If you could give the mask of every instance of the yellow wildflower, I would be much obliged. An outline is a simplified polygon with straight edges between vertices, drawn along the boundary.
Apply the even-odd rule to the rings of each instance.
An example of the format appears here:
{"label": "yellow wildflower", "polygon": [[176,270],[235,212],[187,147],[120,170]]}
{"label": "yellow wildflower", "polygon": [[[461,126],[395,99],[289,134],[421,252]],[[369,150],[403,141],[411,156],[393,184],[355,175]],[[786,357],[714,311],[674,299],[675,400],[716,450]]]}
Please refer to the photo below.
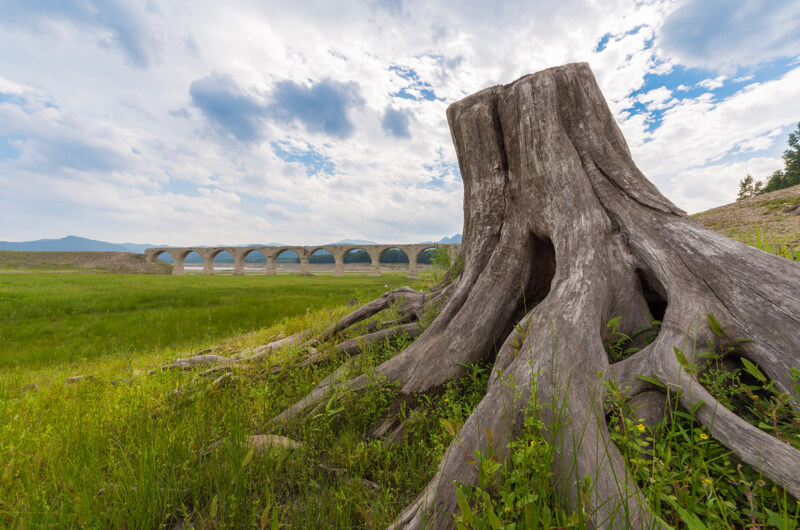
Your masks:
{"label": "yellow wildflower", "polygon": [[639,424],[638,423],[637,428],[640,432],[643,432],[645,430],[645,426],[643,424]]}
{"label": "yellow wildflower", "polygon": [[708,439],[708,435],[704,433],[701,433],[700,436],[701,439],[704,440]]}

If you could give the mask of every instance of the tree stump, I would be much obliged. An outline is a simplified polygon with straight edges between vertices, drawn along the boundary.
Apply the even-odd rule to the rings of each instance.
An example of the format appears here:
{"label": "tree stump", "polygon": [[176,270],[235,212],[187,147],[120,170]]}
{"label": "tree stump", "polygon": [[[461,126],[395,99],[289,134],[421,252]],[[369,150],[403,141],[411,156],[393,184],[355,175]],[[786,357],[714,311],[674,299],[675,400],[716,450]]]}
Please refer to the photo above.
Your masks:
{"label": "tree stump", "polygon": [[[488,449],[487,428],[493,433],[494,452],[502,459],[509,455],[508,443],[519,433],[535,377],[539,402],[559,404],[564,416],[557,426],[550,410],[540,420],[558,432],[554,471],[568,508],[586,508],[594,528],[648,528],[656,525],[608,431],[603,408],[606,378],[646,403],[664,402],[664,392],[676,394],[683,408],[695,408],[698,420],[737,456],[800,499],[800,452],[750,425],[718,403],[679,362],[672,348],[716,338],[706,322],[708,312],[722,324],[726,338],[747,338],[731,353],[753,361],[785,392],[791,393],[790,368],[800,366],[800,265],[730,240],[700,226],[658,192],[637,168],[587,63],[551,68],[503,86],[488,88],[449,106],[447,114],[464,184],[463,269],[439,299],[443,310],[426,331],[405,350],[375,369],[385,381],[399,383],[405,395],[432,391],[465,373],[463,364],[494,360],[487,393],[461,429],[427,488],[396,518],[396,528],[451,528],[458,510],[454,482],[476,483],[476,467],[468,455]],[[621,316],[619,330],[628,335],[649,325],[651,314],[663,322],[656,340],[625,360],[611,364],[602,344],[608,320]],[[284,420],[319,402],[326,395],[320,388],[283,414]],[[363,376],[340,384],[359,389],[375,380]],[[636,377],[658,378],[665,390]],[[684,349],[689,362],[693,362],[691,348]]]}

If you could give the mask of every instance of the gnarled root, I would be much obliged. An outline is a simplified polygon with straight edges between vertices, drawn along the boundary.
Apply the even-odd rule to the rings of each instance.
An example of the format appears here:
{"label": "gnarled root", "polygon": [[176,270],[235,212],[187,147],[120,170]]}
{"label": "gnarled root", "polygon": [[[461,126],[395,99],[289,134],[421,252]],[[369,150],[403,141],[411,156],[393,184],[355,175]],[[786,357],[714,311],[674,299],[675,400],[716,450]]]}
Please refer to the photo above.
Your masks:
{"label": "gnarled root", "polygon": [[320,335],[316,340],[320,343],[324,343],[342,331],[359,322],[363,321],[388,308],[395,304],[402,320],[408,319],[418,320],[422,313],[430,296],[405,286],[386,293],[345,316]]}
{"label": "gnarled root", "polygon": [[383,342],[391,338],[404,336],[413,339],[423,332],[418,323],[410,323],[394,328],[385,329],[364,335],[349,339],[336,345],[332,348],[326,351],[318,352],[308,357],[295,367],[302,368],[325,361],[335,356],[352,356],[362,351],[373,344]]}
{"label": "gnarled root", "polygon": [[[302,348],[311,351],[312,355],[305,361],[300,364],[301,368],[330,358],[330,352],[317,352],[314,347],[326,342],[339,333],[369,318],[393,305],[397,306],[400,318],[382,323],[370,322],[358,330],[361,334],[367,333],[362,339],[364,345],[389,338],[394,332],[384,329],[399,326],[411,336],[416,336],[414,327],[404,325],[412,321],[416,321],[423,313],[428,303],[437,301],[446,293],[446,289],[430,295],[407,287],[403,287],[384,294],[375,300],[348,314],[316,338],[308,339],[312,334],[311,330],[304,330],[287,337],[279,339],[267,344],[247,349],[229,357],[204,353],[176,360],[161,368],[186,370],[235,362],[252,362],[260,360],[281,349],[302,344]],[[357,339],[351,339],[335,347],[337,352],[352,355],[359,349]],[[373,333],[377,330],[385,330],[381,332]]]}

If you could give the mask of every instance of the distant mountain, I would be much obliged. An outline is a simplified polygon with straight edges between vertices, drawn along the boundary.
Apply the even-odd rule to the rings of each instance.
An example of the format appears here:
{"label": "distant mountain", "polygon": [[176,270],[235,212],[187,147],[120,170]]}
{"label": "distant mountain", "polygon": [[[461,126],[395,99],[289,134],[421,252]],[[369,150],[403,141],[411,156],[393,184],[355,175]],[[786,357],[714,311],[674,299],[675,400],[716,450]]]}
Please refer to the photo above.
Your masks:
{"label": "distant mountain", "polygon": [[377,245],[378,243],[372,241],[356,239],[345,239],[334,243],[330,243],[326,245]]}
{"label": "distant mountain", "polygon": [[[22,242],[12,242],[0,241],[0,250],[27,251],[76,251],[99,252],[125,252],[142,253],[148,248],[158,247],[167,245],[161,245],[126,243],[119,244],[89,239],[77,236],[68,236],[60,239],[44,239]],[[344,239],[327,245],[374,245],[379,244],[372,241],[356,239]],[[444,244],[461,243],[461,234],[457,234],[451,237],[444,237],[437,243]],[[236,245],[239,246],[287,246],[284,244],[272,242],[258,245]],[[288,251],[281,256],[286,259],[294,259],[298,256],[292,251]],[[200,257],[193,255],[186,262],[196,262]],[[172,262],[168,254],[162,254],[162,259]],[[319,254],[327,254],[324,250]]]}
{"label": "distant mountain", "polygon": [[450,237],[445,237],[438,241],[439,244],[461,244],[462,242],[462,235],[460,234],[455,234],[454,236]]}
{"label": "distant mountain", "polygon": [[129,243],[119,244],[111,243],[74,236],[68,236],[60,239],[42,239],[33,241],[21,242],[10,242],[0,241],[0,250],[29,251],[77,251],[100,252],[128,252],[141,253],[146,249],[155,245],[142,245]]}
{"label": "distant mountain", "polygon": [[138,253],[142,254],[148,248],[153,248],[154,245],[145,244],[125,243],[120,244],[129,250],[126,251],[131,252]]}

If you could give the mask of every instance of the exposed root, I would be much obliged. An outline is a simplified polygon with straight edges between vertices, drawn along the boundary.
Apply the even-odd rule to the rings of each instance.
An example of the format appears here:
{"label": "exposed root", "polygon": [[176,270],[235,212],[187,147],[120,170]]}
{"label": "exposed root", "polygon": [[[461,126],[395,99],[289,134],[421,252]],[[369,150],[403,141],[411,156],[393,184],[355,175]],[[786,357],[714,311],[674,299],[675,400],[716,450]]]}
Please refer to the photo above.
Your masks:
{"label": "exposed root", "polygon": [[669,372],[664,374],[664,378],[670,387],[678,392],[681,405],[688,410],[695,410],[696,417],[701,424],[708,428],[713,437],[732,451],[735,456],[752,467],[777,484],[782,486],[796,499],[800,499],[800,451],[753,426],[722,405],[700,384],[691,376],[683,371],[676,361],[669,363]]}
{"label": "exposed root", "polygon": [[666,408],[666,397],[663,392],[656,390],[647,390],[634,395],[630,398],[630,403],[633,413],[634,419],[641,419],[645,425],[653,427],[669,419]]}
{"label": "exposed root", "polygon": [[304,330],[292,335],[255,348],[249,349],[231,357],[230,360],[245,360],[249,362],[256,361],[264,358],[274,352],[287,347],[299,344],[306,340],[310,334],[310,330]]}
{"label": "exposed root", "polygon": [[[206,353],[202,353],[192,356],[184,358],[179,358],[168,364],[163,366],[162,370],[178,369],[181,370],[190,370],[203,367],[223,366],[236,362],[252,362],[263,358],[272,352],[301,342],[308,336],[309,331],[305,330],[288,337],[277,340],[268,344],[245,350],[229,357]],[[214,372],[212,371],[205,371],[204,376]],[[207,352],[212,350],[204,350]]]}
{"label": "exposed root", "polygon": [[385,438],[388,433],[390,439],[398,436],[402,436],[404,429],[404,418],[399,416],[402,412],[407,418],[417,405],[417,397],[413,395],[400,394],[394,401],[383,416],[369,431],[367,436],[374,439]]}
{"label": "exposed root", "polygon": [[199,375],[205,377],[215,375],[221,372],[231,372],[237,370],[242,370],[247,369],[247,366],[243,364],[227,363],[218,364],[200,373]]}
{"label": "exposed root", "polygon": [[380,343],[394,337],[399,337],[404,335],[410,338],[416,338],[423,331],[417,323],[411,323],[395,328],[385,329],[365,335],[349,339],[341,343],[326,351],[320,352],[316,352],[297,365],[298,369],[326,361],[335,356],[352,356],[362,351],[366,348],[375,343]]}
{"label": "exposed root", "polygon": [[[374,383],[365,376],[360,376],[350,380],[346,380],[348,372],[352,369],[350,365],[345,364],[335,372],[319,383],[314,390],[272,419],[265,425],[268,430],[279,428],[292,421],[305,416],[318,405],[327,401],[334,392],[357,391],[369,386]],[[351,363],[358,362],[358,357],[350,360]]]}
{"label": "exposed root", "polygon": [[[346,341],[335,347],[334,354],[354,355],[362,347],[377,341],[384,340],[395,334],[394,327],[399,325],[398,331],[406,333],[414,337],[418,336],[417,326],[408,324],[408,322],[417,320],[424,312],[426,301],[434,300],[444,294],[440,292],[432,299],[425,294],[407,287],[403,287],[385,294],[344,317],[316,338],[309,339],[312,330],[304,330],[294,334],[257,347],[247,349],[229,357],[206,353],[213,350],[206,350],[200,354],[185,358],[178,359],[162,367],[162,370],[173,369],[189,370],[201,367],[225,366],[235,362],[241,363],[257,361],[280,349],[300,344],[311,354],[306,360],[300,363],[299,368],[322,362],[330,358],[331,351],[319,352],[315,347],[329,340],[338,333],[390,307],[399,300],[398,310],[402,316],[398,319],[381,323],[370,322],[362,326],[357,332],[367,335]],[[204,375],[214,374],[214,369],[205,371]]]}
{"label": "exposed root", "polygon": [[250,435],[246,437],[246,445],[255,449],[256,453],[260,453],[267,449],[275,447],[276,448],[298,449],[303,447],[303,444],[294,440],[290,439],[286,437],[272,434],[263,434],[261,435]]}
{"label": "exposed root", "polygon": [[[288,449],[295,450],[303,447],[302,443],[291,439],[287,437],[273,434],[263,434],[259,435],[249,435],[244,438],[244,446],[248,448],[252,448],[256,454],[260,454],[269,449]],[[227,450],[231,442],[229,438],[224,438],[213,443],[204,451],[203,456],[221,450]]]}
{"label": "exposed root", "polygon": [[402,287],[386,293],[345,316],[320,335],[317,340],[321,343],[325,342],[340,332],[357,323],[367,319],[388,308],[398,301],[403,301],[397,308],[402,318],[414,317],[418,319],[426,303],[426,294],[407,287]]}
{"label": "exposed root", "polygon": [[224,362],[228,362],[229,358],[211,354],[206,354],[202,355],[197,355],[186,358],[178,359],[164,366],[162,369],[171,369],[190,370],[195,368],[208,366]]}

